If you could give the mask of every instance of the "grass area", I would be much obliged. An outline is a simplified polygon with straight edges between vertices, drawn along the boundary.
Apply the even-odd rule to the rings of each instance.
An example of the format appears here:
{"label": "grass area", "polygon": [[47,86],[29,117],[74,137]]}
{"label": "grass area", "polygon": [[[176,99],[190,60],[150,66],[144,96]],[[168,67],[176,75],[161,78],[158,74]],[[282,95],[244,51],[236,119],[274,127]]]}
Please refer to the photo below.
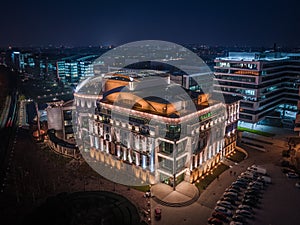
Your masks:
{"label": "grass area", "polygon": [[232,154],[234,155],[231,155],[228,157],[227,158],[232,161],[237,162],[237,163],[243,161],[246,155],[244,155],[246,154],[240,151],[236,151]]}
{"label": "grass area", "polygon": [[131,186],[129,187],[143,192],[151,191],[150,190],[150,189],[149,185],[144,185],[146,186]]}
{"label": "grass area", "polygon": [[[230,167],[222,163],[217,167],[215,168],[207,174],[204,178],[205,179],[200,179],[200,180],[199,184],[197,181],[195,184],[197,188],[198,188],[200,192],[206,189],[211,182],[215,179],[221,174],[228,169]],[[214,173],[211,173],[212,172]]]}
{"label": "grass area", "polygon": [[239,125],[238,129],[239,131],[243,131],[253,133],[259,135],[261,135],[267,137],[272,137],[276,135],[272,133],[271,133],[258,130],[250,129],[251,128],[240,127]]}

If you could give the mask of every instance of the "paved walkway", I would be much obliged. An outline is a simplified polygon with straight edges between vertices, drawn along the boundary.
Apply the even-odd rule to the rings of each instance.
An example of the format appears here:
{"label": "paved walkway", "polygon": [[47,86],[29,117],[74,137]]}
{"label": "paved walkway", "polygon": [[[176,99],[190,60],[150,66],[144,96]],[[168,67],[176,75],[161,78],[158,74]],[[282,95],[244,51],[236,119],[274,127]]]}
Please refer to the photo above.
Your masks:
{"label": "paved walkway", "polygon": [[153,197],[153,200],[162,205],[172,207],[181,207],[190,205],[197,201],[200,195],[198,189],[194,185],[184,181],[182,182],[176,186],[176,190],[174,192],[173,188],[166,184],[160,183],[159,183],[155,185],[151,188],[151,193]]}

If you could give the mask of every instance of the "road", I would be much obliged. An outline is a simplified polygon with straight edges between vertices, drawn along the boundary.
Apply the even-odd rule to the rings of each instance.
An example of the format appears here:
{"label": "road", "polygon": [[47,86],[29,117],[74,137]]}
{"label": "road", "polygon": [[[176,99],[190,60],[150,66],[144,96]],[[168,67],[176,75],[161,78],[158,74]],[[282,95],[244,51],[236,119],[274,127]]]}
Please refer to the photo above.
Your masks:
{"label": "road", "polygon": [[5,106],[1,119],[0,135],[1,139],[0,148],[0,182],[1,186],[0,191],[2,190],[3,185],[5,185],[6,173],[10,166],[11,160],[10,153],[11,153],[15,136],[16,128],[16,124],[18,117],[18,93],[16,87],[10,86],[10,95],[8,98],[9,100]]}

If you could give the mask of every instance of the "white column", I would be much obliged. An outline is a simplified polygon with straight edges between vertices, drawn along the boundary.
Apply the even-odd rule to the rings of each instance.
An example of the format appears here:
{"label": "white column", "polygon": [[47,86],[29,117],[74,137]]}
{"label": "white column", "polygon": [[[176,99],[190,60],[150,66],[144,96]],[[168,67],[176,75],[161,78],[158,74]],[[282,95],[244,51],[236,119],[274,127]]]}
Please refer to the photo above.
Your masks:
{"label": "white column", "polygon": [[155,158],[153,157],[155,156],[154,151],[155,153],[154,149],[152,149],[150,155],[151,153],[150,158],[150,171],[153,172],[154,172],[155,168],[154,167]]}
{"label": "white column", "polygon": [[96,149],[99,149],[99,138],[98,137],[94,137],[95,141],[95,145]]}
{"label": "white column", "polygon": [[117,157],[120,158],[121,154],[120,147],[121,146],[117,145]]}
{"label": "white column", "polygon": [[123,160],[126,161],[127,157],[126,153],[127,155],[127,150],[124,146],[122,149],[123,149]]}
{"label": "white column", "polygon": [[139,135],[134,135],[133,138],[134,136],[134,140],[135,146],[134,146],[136,150],[140,150],[140,139]]}
{"label": "white column", "polygon": [[203,162],[203,153],[202,151],[199,155],[199,165],[201,166]]}
{"label": "white column", "polygon": [[91,135],[89,135],[90,137],[90,147],[93,147],[94,146],[93,139],[94,141],[94,137]]}
{"label": "white column", "polygon": [[131,153],[132,155],[131,151],[133,151],[129,149],[128,152],[128,160],[131,164],[132,162],[132,156]]}
{"label": "white column", "polygon": [[110,154],[109,153],[109,141],[106,140],[106,153]]}
{"label": "white column", "polygon": [[100,129],[100,134],[98,135],[103,136],[103,124],[101,124],[99,128],[100,128],[99,131]]}
{"label": "white column", "polygon": [[145,169],[146,169],[147,165],[147,156],[146,155],[142,155],[142,168]]}
{"label": "white column", "polygon": [[89,121],[89,133],[91,133],[92,135],[93,131],[93,122],[90,118]]}
{"label": "white column", "polygon": [[98,128],[97,123],[94,123],[94,132],[97,136],[98,134]]}
{"label": "white column", "polygon": [[139,166],[140,164],[140,154],[137,152],[135,152],[135,162],[136,166]]}
{"label": "white column", "polygon": [[194,166],[196,169],[198,166],[198,155],[195,155]]}

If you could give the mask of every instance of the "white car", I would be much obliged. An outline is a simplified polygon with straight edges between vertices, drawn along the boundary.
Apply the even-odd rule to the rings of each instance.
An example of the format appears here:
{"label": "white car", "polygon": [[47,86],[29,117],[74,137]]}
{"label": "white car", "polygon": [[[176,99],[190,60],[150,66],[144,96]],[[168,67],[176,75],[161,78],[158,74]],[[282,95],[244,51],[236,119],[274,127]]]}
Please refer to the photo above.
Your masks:
{"label": "white car", "polygon": [[297,173],[289,172],[285,174],[287,175],[286,176],[289,178],[299,178],[299,175]]}
{"label": "white car", "polygon": [[267,174],[267,170],[263,167],[255,165],[251,165],[253,166],[247,168],[247,170],[253,172],[258,173],[263,175]]}

